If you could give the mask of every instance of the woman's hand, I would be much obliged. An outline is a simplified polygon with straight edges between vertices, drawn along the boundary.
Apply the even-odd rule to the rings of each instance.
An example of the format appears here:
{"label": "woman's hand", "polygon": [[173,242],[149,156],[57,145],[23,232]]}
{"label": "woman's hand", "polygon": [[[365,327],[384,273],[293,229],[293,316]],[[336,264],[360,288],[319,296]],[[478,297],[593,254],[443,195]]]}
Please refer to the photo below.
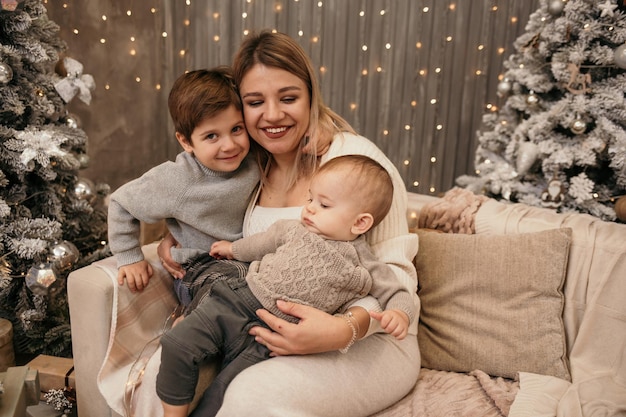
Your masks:
{"label": "woman's hand", "polygon": [[185,272],[180,264],[174,261],[171,256],[171,247],[177,247],[178,243],[169,232],[157,247],[157,253],[162,264],[165,269],[174,277],[181,280],[184,276]]}
{"label": "woman's hand", "polygon": [[[297,324],[289,322],[277,317],[264,309],[257,310],[258,315],[272,330],[258,326],[252,328],[249,334],[256,335],[255,341],[264,345],[271,351],[271,356],[300,355],[318,353],[342,349],[347,346],[352,337],[352,330],[344,318],[331,315],[312,307],[285,301],[277,300],[277,307],[286,314],[299,318],[301,320]],[[359,328],[363,329],[357,337],[361,337],[366,333],[369,322],[369,316],[365,309],[358,307],[352,307],[351,310],[359,322]],[[367,321],[362,323],[363,318]]]}

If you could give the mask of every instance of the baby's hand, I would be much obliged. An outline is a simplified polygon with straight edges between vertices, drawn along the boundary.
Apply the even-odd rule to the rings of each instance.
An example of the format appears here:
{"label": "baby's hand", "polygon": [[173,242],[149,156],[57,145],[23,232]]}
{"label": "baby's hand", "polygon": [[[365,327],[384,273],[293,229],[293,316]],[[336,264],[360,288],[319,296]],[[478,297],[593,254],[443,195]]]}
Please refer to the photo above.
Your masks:
{"label": "baby's hand", "polygon": [[143,260],[138,262],[120,267],[118,273],[118,284],[123,285],[125,279],[131,292],[142,291],[148,284],[149,280],[153,274],[153,270],[150,264],[145,260]]}
{"label": "baby's hand", "polygon": [[233,259],[232,246],[232,242],[221,240],[223,241],[217,241],[212,244],[209,254],[216,259]]}
{"label": "baby's hand", "polygon": [[370,316],[380,322],[382,328],[388,333],[400,340],[404,339],[408,333],[409,319],[406,313],[397,309],[393,309],[380,312],[370,311]]}

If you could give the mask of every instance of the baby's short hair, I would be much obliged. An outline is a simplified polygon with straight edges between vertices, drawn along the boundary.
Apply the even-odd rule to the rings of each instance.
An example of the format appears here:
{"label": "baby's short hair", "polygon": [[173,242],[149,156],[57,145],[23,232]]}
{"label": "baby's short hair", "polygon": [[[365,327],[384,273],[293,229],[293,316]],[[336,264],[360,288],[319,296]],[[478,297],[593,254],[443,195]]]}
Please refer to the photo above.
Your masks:
{"label": "baby's short hair", "polygon": [[196,126],[206,118],[214,116],[232,106],[241,112],[242,104],[238,92],[233,80],[232,69],[228,66],[219,66],[211,69],[196,70],[184,73],[174,83],[168,97],[168,108],[176,131],[183,135],[189,141]]}
{"label": "baby's short hair", "polygon": [[391,178],[388,172],[381,164],[367,156],[361,155],[343,155],[331,159],[322,165],[316,173],[330,172],[335,171],[347,174],[346,180],[350,185],[354,191],[354,199],[362,204],[362,211],[369,213],[373,216],[374,220],[372,227],[378,225],[389,212],[393,199],[394,186]]}

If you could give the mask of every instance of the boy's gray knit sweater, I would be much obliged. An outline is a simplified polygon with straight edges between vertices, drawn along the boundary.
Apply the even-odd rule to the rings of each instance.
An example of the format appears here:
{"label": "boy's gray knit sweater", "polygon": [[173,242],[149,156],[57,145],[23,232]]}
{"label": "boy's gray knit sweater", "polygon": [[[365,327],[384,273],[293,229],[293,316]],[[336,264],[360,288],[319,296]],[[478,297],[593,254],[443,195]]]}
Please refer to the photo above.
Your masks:
{"label": "boy's gray knit sweater", "polygon": [[396,308],[405,312],[412,322],[414,318],[415,306],[408,291],[397,279],[389,266],[376,259],[363,235],[352,241],[341,241],[327,240],[309,231],[297,220],[278,220],[266,231],[233,242],[232,250],[235,259],[251,263],[246,279],[251,290],[265,308],[274,314],[286,320],[293,322],[298,321],[294,317],[286,315],[276,308],[276,300],[281,299],[311,306],[332,314],[343,309],[353,301],[370,294],[378,299],[381,306],[386,309]]}
{"label": "boy's gray knit sweater", "polygon": [[244,160],[238,169],[232,172],[219,172],[208,169],[193,156],[185,152],[181,152],[174,162],[168,161],[153,168],[140,177],[122,186],[111,194],[108,212],[108,236],[111,250],[116,256],[118,267],[144,260],[140,245],[140,221],[147,223],[154,223],[164,219],[171,234],[180,243],[181,247],[172,249],[172,255],[175,261],[182,263],[191,257],[202,252],[208,252],[213,242],[217,240],[235,240],[241,238],[243,220],[246,208],[260,179],[258,166],[250,155]]}

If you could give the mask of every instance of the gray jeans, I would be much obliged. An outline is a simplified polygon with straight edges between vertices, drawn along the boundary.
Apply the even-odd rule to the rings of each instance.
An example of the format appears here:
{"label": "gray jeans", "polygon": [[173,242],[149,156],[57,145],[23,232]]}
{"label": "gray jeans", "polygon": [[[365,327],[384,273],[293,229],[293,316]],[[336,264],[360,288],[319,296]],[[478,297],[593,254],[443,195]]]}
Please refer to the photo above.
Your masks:
{"label": "gray jeans", "polygon": [[251,327],[259,325],[266,326],[256,317],[256,310],[263,307],[250,291],[243,276],[235,277],[225,277],[204,282],[203,287],[208,286],[206,294],[194,310],[161,338],[162,354],[160,367],[156,382],[156,390],[160,400],[172,405],[182,405],[191,403],[195,392],[200,365],[207,360],[222,359],[220,371],[204,395],[193,414],[207,416],[215,415],[221,406],[226,388],[234,377],[249,366],[269,358],[269,350],[264,346],[256,342],[248,332]]}

